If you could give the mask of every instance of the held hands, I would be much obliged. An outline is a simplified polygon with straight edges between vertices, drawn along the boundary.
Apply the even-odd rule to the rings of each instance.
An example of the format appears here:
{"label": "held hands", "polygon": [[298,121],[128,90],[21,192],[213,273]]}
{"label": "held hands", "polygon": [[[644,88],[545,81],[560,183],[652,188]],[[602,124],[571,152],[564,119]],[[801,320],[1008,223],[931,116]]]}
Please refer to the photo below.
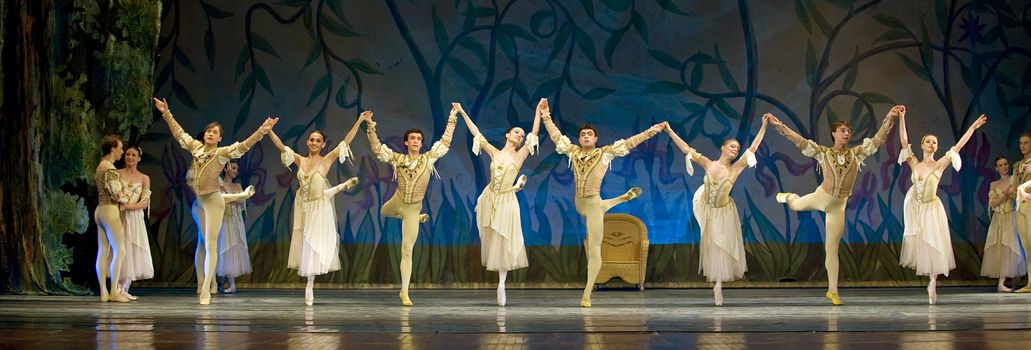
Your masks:
{"label": "held hands", "polygon": [[156,98],[153,98],[155,107],[163,114],[169,113],[169,109],[167,101],[167,99],[162,99],[160,100]]}
{"label": "held hands", "polygon": [[267,134],[278,121],[279,119],[278,117],[274,118],[270,116],[265,120],[259,128],[259,131],[263,134]]}
{"label": "held hands", "polygon": [[364,111],[359,115],[358,120],[359,123],[364,122],[372,122],[373,111],[368,111]]}
{"label": "held hands", "polygon": [[769,122],[770,122],[771,118],[776,118],[770,113],[765,113],[762,118],[762,127],[766,127]]}
{"label": "held hands", "polygon": [[894,117],[899,117],[901,118],[905,116],[906,111],[905,106],[901,105],[895,105],[889,112],[889,116]]}
{"label": "held hands", "polygon": [[782,126],[783,124],[780,120],[780,119],[770,113],[766,113],[763,117],[764,121],[769,123],[775,126],[776,127]]}
{"label": "held hands", "polygon": [[462,110],[462,108],[459,103],[455,102],[452,102],[452,108],[449,115],[449,118],[455,118],[458,113]]}
{"label": "held hands", "polygon": [[666,129],[670,127],[667,121],[662,122],[654,125],[648,129],[652,134],[656,134],[661,132]]}
{"label": "held hands", "polygon": [[541,115],[550,115],[550,108],[548,103],[547,98],[542,98],[538,104],[537,109]]}

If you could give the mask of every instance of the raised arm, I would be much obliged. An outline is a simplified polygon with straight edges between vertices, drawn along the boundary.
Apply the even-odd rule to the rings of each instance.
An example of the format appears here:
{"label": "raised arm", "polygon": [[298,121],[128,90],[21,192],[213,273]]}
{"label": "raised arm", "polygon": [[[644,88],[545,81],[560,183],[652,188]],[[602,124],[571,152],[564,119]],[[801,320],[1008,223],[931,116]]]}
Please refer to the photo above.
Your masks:
{"label": "raised arm", "polygon": [[272,142],[277,149],[281,152],[285,152],[287,147],[283,143],[274,130],[270,130],[268,134],[269,137]]}
{"label": "raised arm", "polygon": [[356,121],[343,140],[327,154],[323,161],[331,162],[335,159],[342,163],[343,161],[353,157],[349,145],[357,133],[360,126],[364,120],[371,117],[371,111],[364,111],[359,116]]}
{"label": "raised arm", "polygon": [[539,145],[539,140],[538,136],[539,134],[540,120],[544,109],[547,105],[547,101],[546,98],[542,98],[538,104],[537,108],[535,110],[535,115],[531,131],[527,134],[523,145],[519,150],[519,156],[523,159],[537,152]]}
{"label": "raised arm", "polygon": [[441,139],[435,142],[428,153],[428,156],[433,160],[439,159],[445,155],[449,149],[450,144],[452,140],[454,130],[457,123],[457,118],[458,110],[457,103],[453,103],[452,108],[449,115],[444,133],[441,138]]}
{"label": "raised arm", "polygon": [[694,170],[690,163],[692,160],[700,164],[703,168],[707,168],[712,161],[708,158],[700,154],[686,143],[667,123],[664,129],[678,147],[685,155],[685,162],[689,175],[693,175]]}
{"label": "raised arm", "polygon": [[369,113],[367,119],[365,119],[366,125],[366,131],[370,146],[377,159],[383,162],[393,164],[392,161],[395,157],[396,153],[391,150],[385,145],[381,143],[376,132],[376,123],[373,119],[373,112],[367,111]]}
{"label": "raised arm", "polygon": [[904,162],[908,164],[912,170],[918,163],[912,151],[909,141],[907,128],[905,122],[905,111],[903,108],[899,113],[899,133],[901,145],[900,153],[898,163],[900,164]]}
{"label": "raised arm", "polygon": [[802,154],[808,157],[815,157],[821,149],[821,147],[813,141],[805,138],[788,127],[777,118],[771,114],[769,118],[769,123],[773,125],[779,134],[780,134],[786,138],[800,150]]}
{"label": "raised arm", "polygon": [[201,142],[194,139],[188,134],[174,118],[167,104],[167,99],[158,100],[157,98],[153,98],[155,106],[162,115],[163,120],[165,121],[169,128],[173,137],[179,142],[182,148],[190,150],[203,146]]}
{"label": "raised arm", "polygon": [[257,130],[242,142],[238,142],[226,147],[225,155],[233,159],[239,158],[256,144],[267,134],[271,131],[273,126],[278,122],[278,118],[268,117]]}
{"label": "raised arm", "polygon": [[982,114],[968,129],[964,134],[945,156],[937,160],[936,165],[939,169],[943,169],[951,163],[958,171],[961,164],[958,153],[961,148],[969,141],[975,131],[987,122],[986,116]]}
{"label": "raised arm", "polygon": [[756,166],[756,159],[755,155],[764,137],[770,118],[773,114],[767,113],[762,116],[762,124],[759,130],[748,149],[743,153],[733,165],[738,171],[743,170],[745,166]]}
{"label": "raised arm", "polygon": [[635,148],[640,144],[656,135],[667,127],[669,123],[665,121],[652,126],[648,129],[627,139],[619,140],[615,142],[611,145],[603,148],[606,153],[612,156],[621,157],[627,155],[631,149]]}
{"label": "raised arm", "polygon": [[479,150],[481,149],[485,150],[489,156],[493,158],[494,155],[498,150],[485,139],[477,127],[466,112],[459,103],[453,103],[452,105],[462,116],[465,123],[474,137],[473,142],[473,152],[475,155],[479,155]]}
{"label": "raised arm", "polygon": [[882,122],[881,126],[873,137],[867,140],[864,140],[864,143],[857,147],[862,147],[864,152],[867,156],[876,152],[876,151],[885,141],[894,124],[894,119],[900,117],[905,111],[905,107],[901,105],[895,105],[888,113]]}

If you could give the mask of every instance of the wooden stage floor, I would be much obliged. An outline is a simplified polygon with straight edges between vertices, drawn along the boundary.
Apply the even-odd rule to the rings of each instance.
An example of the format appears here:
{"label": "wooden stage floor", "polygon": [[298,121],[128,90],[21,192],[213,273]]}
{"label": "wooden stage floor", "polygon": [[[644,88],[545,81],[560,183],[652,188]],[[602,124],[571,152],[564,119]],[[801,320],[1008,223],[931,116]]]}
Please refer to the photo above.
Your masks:
{"label": "wooden stage floor", "polygon": [[808,348],[875,349],[914,348],[936,349],[985,348],[1031,344],[1031,294],[1001,294],[988,287],[941,287],[938,305],[928,305],[924,288],[842,288],[843,306],[831,306],[823,297],[823,289],[725,289],[725,306],[713,307],[710,289],[601,290],[593,295],[594,308],[580,309],[578,290],[509,290],[507,307],[496,307],[494,290],[411,290],[414,307],[401,307],[395,290],[316,290],[315,306],[304,306],[302,290],[242,290],[235,294],[214,296],[211,306],[199,306],[191,289],[134,289],[140,301],[129,303],[100,303],[98,297],[0,295],[0,348],[221,348],[348,348],[445,349],[597,348],[610,349],[661,348]]}

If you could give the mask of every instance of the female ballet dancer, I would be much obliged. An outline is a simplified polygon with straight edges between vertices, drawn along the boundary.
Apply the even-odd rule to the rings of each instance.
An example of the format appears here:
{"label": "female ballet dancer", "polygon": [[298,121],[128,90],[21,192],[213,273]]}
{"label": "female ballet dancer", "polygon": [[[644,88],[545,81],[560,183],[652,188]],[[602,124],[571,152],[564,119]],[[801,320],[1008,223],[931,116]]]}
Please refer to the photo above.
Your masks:
{"label": "female ballet dancer", "polygon": [[[170,111],[166,100],[159,100],[154,98],[155,107],[160,111],[174,138],[179,142],[181,147],[191,153],[192,157],[191,167],[187,174],[187,184],[195,192],[200,208],[198,217],[203,224],[203,229],[199,231],[198,249],[195,258],[198,270],[203,266],[203,273],[198,272],[199,304],[204,305],[210,304],[211,291],[209,287],[213,286],[218,256],[218,236],[220,232],[225,209],[225,197],[221,192],[220,175],[230,159],[238,159],[264,137],[278,121],[278,118],[267,118],[253,134],[242,142],[236,142],[229,146],[218,147],[218,143],[222,140],[223,130],[220,124],[216,122],[208,124],[204,129],[203,141],[196,140],[183,130]],[[253,192],[240,194],[248,198]]]}
{"label": "female ballet dancer", "polygon": [[[98,253],[96,263],[96,268],[100,291],[100,298],[102,302],[112,301],[121,302],[131,301],[118,285],[121,280],[126,247],[126,242],[124,226],[121,220],[119,206],[128,202],[128,197],[125,192],[125,183],[120,174],[113,163],[123,157],[123,145],[120,137],[116,135],[108,135],[101,140],[101,148],[103,155],[95,171],[95,181],[98,193],[98,204],[94,216],[98,229]],[[109,272],[111,284],[109,291],[107,282]]]}
{"label": "female ballet dancer", "polygon": [[125,192],[128,197],[128,203],[120,205],[125,237],[125,257],[123,264],[121,278],[121,288],[127,298],[134,301],[139,299],[128,292],[132,281],[153,278],[154,270],[147,229],[145,210],[149,208],[149,198],[151,194],[149,177],[138,170],[138,165],[143,153],[139,146],[133,146],[126,150],[124,156],[125,168],[119,171],[121,177],[127,182]]}
{"label": "female ballet dancer", "polygon": [[517,176],[522,165],[529,155],[535,154],[539,143],[538,134],[542,108],[548,105],[546,99],[541,99],[537,107],[531,132],[527,135],[521,127],[510,127],[505,134],[505,145],[499,150],[487,141],[460,104],[455,103],[454,107],[461,113],[472,135],[474,135],[472,151],[477,156],[483,149],[491,159],[490,169],[491,179],[478,198],[475,209],[481,242],[481,263],[490,271],[498,271],[497,304],[504,307],[506,303],[505,283],[508,271],[514,270],[528,266],[521,225],[520,210],[516,195],[523,187],[526,181],[526,175]]}
{"label": "female ballet dancer", "polygon": [[[243,215],[246,210],[246,202],[242,197],[235,200],[226,200],[224,219],[221,233],[219,237],[219,257],[215,276],[221,276],[228,281],[229,286],[223,291],[226,293],[236,293],[235,278],[252,272],[247,241],[247,234]],[[225,194],[237,194],[245,192],[240,183],[234,182],[238,175],[239,166],[235,160],[229,162],[226,166],[222,180],[222,186],[221,191]]]}
{"label": "female ballet dancer", "polygon": [[910,147],[905,121],[906,111],[904,107],[900,112],[899,134],[902,148],[898,160],[898,164],[907,163],[912,171],[911,179],[913,183],[906,195],[904,202],[904,234],[900,262],[902,266],[915,269],[917,275],[927,275],[930,279],[927,289],[929,305],[937,304],[936,283],[938,274],[944,274],[947,278],[949,270],[956,268],[951,242],[951,237],[945,210],[937,194],[937,190],[941,175],[950,164],[958,171],[962,164],[958,152],[968,141],[976,129],[984,125],[987,120],[984,115],[980,116],[943,158],[935,160],[934,155],[938,148],[937,137],[929,134],[921,138],[922,161],[917,160]]}
{"label": "female ballet dancer", "polygon": [[845,224],[844,211],[861,166],[866,158],[875,153],[884,142],[902,106],[894,106],[886,116],[874,137],[865,139],[861,145],[848,147],[852,129],[847,121],[836,121],[830,125],[833,146],[827,147],[805,138],[786,126],[777,117],[770,117],[770,122],[777,131],[797,147],[803,155],[814,158],[819,164],[818,172],[822,172],[823,178],[822,182],[814,192],[804,196],[800,196],[794,193],[777,193],[776,200],[781,203],[785,203],[792,211],[802,211],[817,210],[825,213],[826,238],[825,242],[825,267],[828,278],[828,289],[825,296],[834,305],[843,305],[838,292],[838,283],[839,265],[838,250]]}
{"label": "female ballet dancer", "polygon": [[430,178],[430,174],[435,172],[434,163],[448,152],[457,119],[457,108],[452,106],[444,133],[439,141],[435,142],[428,152],[420,153],[423,144],[424,136],[420,129],[409,129],[404,133],[403,138],[406,150],[404,154],[394,152],[387,146],[381,143],[376,132],[376,122],[372,120],[372,113],[365,119],[367,136],[372,150],[379,161],[392,165],[398,186],[393,196],[381,207],[381,214],[385,217],[402,219],[402,241],[400,266],[401,282],[401,290],[399,296],[403,306],[413,306],[408,294],[412,268],[412,256],[419,229],[419,223],[428,221],[428,215],[421,213],[423,201]]}
{"label": "female ballet dancer", "polygon": [[722,285],[723,281],[732,281],[742,277],[747,269],[744,245],[741,229],[742,225],[735,202],[730,196],[731,189],[746,166],[754,167],[756,163],[755,154],[764,137],[769,119],[773,115],[766,113],[762,119],[762,126],[748,149],[739,158],[740,143],[735,139],[726,139],[721,147],[720,157],[714,161],[698,153],[685,142],[667,124],[666,131],[684,154],[688,174],[693,175],[692,161],[699,162],[706,174],[703,178],[703,185],[698,188],[693,198],[694,214],[700,225],[701,233],[699,269],[710,282],[716,282],[713,289],[715,305],[719,306],[723,305]]}
{"label": "female ballet dancer", "polygon": [[321,154],[326,145],[325,134],[317,130],[310,132],[307,141],[307,157],[298,155],[289,147],[285,146],[274,131],[270,135],[272,142],[281,152],[281,161],[287,168],[296,163],[299,186],[295,196],[293,211],[293,224],[287,268],[298,270],[299,275],[307,278],[305,293],[305,304],[311,306],[314,301],[313,289],[315,276],[325,274],[340,269],[339,253],[339,237],[333,200],[336,193],[355,187],[359,181],[355,176],[336,186],[330,186],[327,178],[331,167],[335,161],[343,162],[353,157],[349,144],[356,134],[359,126],[371,113],[363,112],[346,136],[338,145],[325,156]]}
{"label": "female ballet dancer", "polygon": [[1000,179],[990,183],[989,202],[991,217],[984,249],[984,253],[980,275],[998,279],[997,292],[1012,292],[1013,290],[1005,286],[1006,277],[1018,277],[1027,273],[1017,236],[1014,213],[1014,201],[1016,197],[1015,187],[1011,186],[1010,166],[1008,158],[999,156],[995,161],[995,168],[1000,175]]}

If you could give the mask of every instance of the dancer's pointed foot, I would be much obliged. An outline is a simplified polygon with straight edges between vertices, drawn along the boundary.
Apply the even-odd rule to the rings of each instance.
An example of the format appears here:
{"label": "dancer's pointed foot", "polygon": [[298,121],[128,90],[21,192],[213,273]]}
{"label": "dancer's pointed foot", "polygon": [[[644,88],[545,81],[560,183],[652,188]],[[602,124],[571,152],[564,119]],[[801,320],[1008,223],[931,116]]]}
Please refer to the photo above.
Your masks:
{"label": "dancer's pointed foot", "polygon": [[314,301],[313,289],[306,289],[305,292],[305,304],[308,306],[312,306]]}
{"label": "dancer's pointed foot", "polygon": [[588,296],[583,296],[581,300],[580,306],[584,308],[590,308],[592,307],[591,298]]}
{"label": "dancer's pointed foot", "polygon": [[714,293],[714,304],[717,306],[722,306],[724,298],[723,299],[722,289],[719,287],[717,287],[713,289]]}
{"label": "dancer's pointed foot", "polygon": [[409,298],[407,292],[403,291],[399,294],[400,298],[403,306],[412,306],[413,304],[411,300]]}
{"label": "dancer's pointed foot", "polygon": [[794,195],[794,193],[789,193],[781,192],[776,194],[775,198],[777,202],[782,203],[787,203],[790,196]]}
{"label": "dancer's pointed foot", "polygon": [[1006,285],[999,285],[997,288],[997,292],[1003,293],[1007,293],[1015,291],[1014,290],[1005,286]]}
{"label": "dancer's pointed foot", "polygon": [[499,285],[497,289],[497,302],[499,306],[505,306],[507,301],[505,289],[503,285]]}
{"label": "dancer's pointed foot", "polygon": [[420,214],[419,217],[419,221],[420,223],[424,223],[428,222],[429,218],[428,214]]}
{"label": "dancer's pointed foot", "polygon": [[523,189],[527,180],[527,176],[525,175],[520,175],[513,187],[513,191],[517,192]]}
{"label": "dancer's pointed foot", "polygon": [[843,305],[843,303],[840,299],[838,292],[834,292],[828,291],[825,295],[826,298],[831,301],[833,305]]}
{"label": "dancer's pointed foot", "polygon": [[929,305],[935,305],[937,300],[936,288],[934,284],[933,283],[928,285],[927,289]]}
{"label": "dancer's pointed foot", "polygon": [[640,187],[634,187],[630,189],[624,194],[624,197],[627,201],[632,200],[640,196],[643,191]]}
{"label": "dancer's pointed foot", "polygon": [[211,301],[211,297],[210,293],[202,292],[199,297],[199,304],[202,305],[209,305]]}
{"label": "dancer's pointed foot", "polygon": [[349,190],[357,186],[360,180],[356,177],[352,177],[347,180],[343,183],[343,189],[344,191]]}

